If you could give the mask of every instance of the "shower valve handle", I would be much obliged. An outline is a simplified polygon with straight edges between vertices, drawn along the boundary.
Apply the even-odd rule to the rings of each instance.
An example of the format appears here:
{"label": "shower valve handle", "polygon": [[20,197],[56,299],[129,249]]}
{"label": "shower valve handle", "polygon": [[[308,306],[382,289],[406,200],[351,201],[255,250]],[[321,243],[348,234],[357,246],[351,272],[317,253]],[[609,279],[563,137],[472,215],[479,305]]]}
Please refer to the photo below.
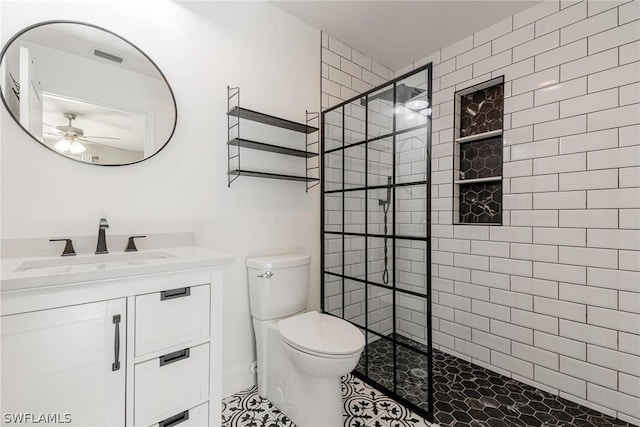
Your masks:
{"label": "shower valve handle", "polygon": [[256,276],[260,278],[264,278],[268,279],[272,277],[273,275],[274,274],[270,271],[269,271],[264,272],[266,273]]}

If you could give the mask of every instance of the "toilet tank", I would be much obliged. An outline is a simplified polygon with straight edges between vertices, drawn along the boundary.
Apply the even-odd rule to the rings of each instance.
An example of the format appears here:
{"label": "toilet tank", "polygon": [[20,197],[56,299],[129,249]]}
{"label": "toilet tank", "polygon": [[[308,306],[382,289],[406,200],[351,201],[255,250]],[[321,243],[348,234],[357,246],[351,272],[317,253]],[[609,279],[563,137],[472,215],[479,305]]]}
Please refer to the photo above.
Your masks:
{"label": "toilet tank", "polygon": [[[248,274],[251,312],[253,317],[262,320],[276,319],[289,316],[306,310],[309,285],[310,256],[299,254],[247,258],[246,262]],[[273,273],[269,278],[260,276],[268,276],[268,272]]]}

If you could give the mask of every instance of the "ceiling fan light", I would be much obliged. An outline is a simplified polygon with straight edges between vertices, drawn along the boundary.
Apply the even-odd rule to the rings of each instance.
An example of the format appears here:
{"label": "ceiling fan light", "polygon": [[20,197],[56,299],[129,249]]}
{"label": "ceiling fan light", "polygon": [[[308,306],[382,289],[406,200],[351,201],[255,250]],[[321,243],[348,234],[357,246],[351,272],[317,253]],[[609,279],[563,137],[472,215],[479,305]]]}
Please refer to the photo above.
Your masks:
{"label": "ceiling fan light", "polygon": [[66,137],[64,137],[54,144],[54,148],[59,151],[64,153],[69,151],[72,145],[72,142]]}
{"label": "ceiling fan light", "polygon": [[74,141],[70,146],[70,152],[73,154],[79,154],[85,151],[86,149],[84,145],[77,141]]}

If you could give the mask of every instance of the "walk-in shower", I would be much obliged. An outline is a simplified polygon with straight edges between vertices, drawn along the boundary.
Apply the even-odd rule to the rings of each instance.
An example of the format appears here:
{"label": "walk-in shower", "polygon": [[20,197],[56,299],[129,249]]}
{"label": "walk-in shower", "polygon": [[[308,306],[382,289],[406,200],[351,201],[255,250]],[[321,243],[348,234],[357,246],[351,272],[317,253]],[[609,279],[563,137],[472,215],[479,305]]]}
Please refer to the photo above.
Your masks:
{"label": "walk-in shower", "polygon": [[433,412],[431,325],[430,189],[431,105],[431,68],[429,64],[323,112],[322,165],[322,308],[326,312],[345,319],[359,327],[367,339],[367,346],[355,371],[358,376],[425,416],[430,417]]}
{"label": "walk-in shower", "polygon": [[[454,311],[460,297],[453,292],[471,286],[460,280],[444,281],[435,274],[432,294],[431,187],[434,193],[439,225],[463,222],[501,224],[502,146],[501,136],[492,135],[488,140],[468,140],[460,147],[454,144],[451,130],[431,132],[431,67],[428,65],[329,109],[322,114],[322,164],[322,307],[325,312],[346,319],[360,328],[368,342],[354,374],[420,414],[444,427],[613,426],[628,427],[633,425],[566,399],[535,387],[525,378],[493,368],[483,359],[464,355],[480,347],[469,341],[472,334],[482,339],[497,323],[477,315],[468,308]],[[470,180],[479,178],[490,185],[491,191],[459,188],[468,183],[443,184],[439,176],[459,173],[458,165],[467,171],[462,178]],[[443,262],[443,247],[450,239],[440,236],[433,241],[434,274],[454,264],[454,256]],[[444,118],[445,102],[434,107],[437,128],[450,118],[455,127],[453,90],[450,108]],[[455,348],[468,346],[466,352],[453,351],[454,345],[442,345],[443,330],[453,335],[469,333],[468,339],[454,338]],[[476,85],[475,89],[503,84],[500,76],[494,80]],[[431,136],[441,156],[431,164]],[[441,200],[461,200],[458,213],[456,204],[443,206]],[[436,170],[438,182],[430,182],[431,167]],[[491,358],[508,358],[501,353],[491,350]],[[433,336],[437,339],[432,349],[432,322],[437,326]],[[464,329],[458,322],[477,327]],[[473,163],[481,159],[481,169]]]}

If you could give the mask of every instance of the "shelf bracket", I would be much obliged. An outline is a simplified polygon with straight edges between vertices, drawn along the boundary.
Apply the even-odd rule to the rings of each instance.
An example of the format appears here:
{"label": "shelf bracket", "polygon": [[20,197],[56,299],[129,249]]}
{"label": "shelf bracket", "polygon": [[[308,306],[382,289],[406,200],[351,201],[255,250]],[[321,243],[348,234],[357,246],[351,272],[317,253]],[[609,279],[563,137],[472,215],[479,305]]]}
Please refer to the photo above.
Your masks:
{"label": "shelf bracket", "polygon": [[[306,134],[306,151],[312,151],[309,149],[315,145],[315,153],[319,152],[319,140],[320,118],[320,112],[313,112],[305,111],[306,117],[306,124],[310,127],[315,127],[318,131]],[[309,190],[319,184],[320,172],[319,165],[320,167],[320,157],[316,156],[314,159],[308,158],[306,160],[305,178],[307,179],[305,192],[309,193]],[[310,176],[310,172],[317,169],[317,176]],[[310,181],[309,178],[318,179],[317,181]]]}
{"label": "shelf bracket", "polygon": [[[240,103],[240,88],[227,86],[228,94],[227,107],[227,111],[230,111],[233,106],[239,107]],[[233,148],[227,143],[228,159],[228,171],[232,171],[232,167],[231,163],[233,159],[237,159],[237,170],[239,170],[241,166],[240,161],[240,147]],[[240,117],[235,117],[235,123],[232,124],[232,116],[227,113],[228,135],[227,139],[228,141],[232,139],[231,137],[234,129],[238,138],[240,137]],[[230,188],[232,182],[236,180],[239,176],[239,174],[232,178],[233,175],[227,174],[228,180],[228,188]],[[236,151],[232,155],[232,150]]]}

